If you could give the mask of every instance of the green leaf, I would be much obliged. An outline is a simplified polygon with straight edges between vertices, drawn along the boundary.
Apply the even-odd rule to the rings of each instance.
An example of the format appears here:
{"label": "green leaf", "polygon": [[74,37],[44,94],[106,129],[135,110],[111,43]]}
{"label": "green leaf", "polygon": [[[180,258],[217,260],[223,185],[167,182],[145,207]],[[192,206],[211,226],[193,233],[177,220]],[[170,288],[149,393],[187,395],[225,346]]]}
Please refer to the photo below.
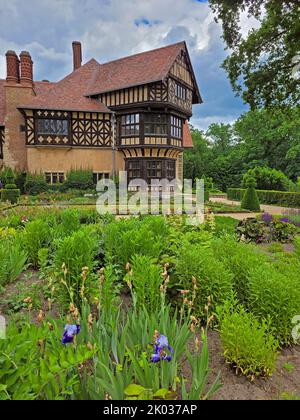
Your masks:
{"label": "green leaf", "polygon": [[138,396],[145,391],[145,388],[139,385],[135,384],[130,384],[124,391],[125,395],[128,396]]}

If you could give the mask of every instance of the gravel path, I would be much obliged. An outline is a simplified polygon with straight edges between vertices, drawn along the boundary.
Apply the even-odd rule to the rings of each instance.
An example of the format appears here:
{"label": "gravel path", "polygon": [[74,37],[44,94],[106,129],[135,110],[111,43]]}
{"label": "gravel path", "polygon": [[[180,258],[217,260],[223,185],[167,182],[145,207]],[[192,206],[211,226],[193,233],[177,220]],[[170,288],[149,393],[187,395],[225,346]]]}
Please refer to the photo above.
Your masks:
{"label": "gravel path", "polygon": [[[266,205],[262,204],[261,206],[261,210],[268,213],[272,215],[278,215],[299,214],[300,216],[300,209],[297,209],[277,206],[271,205]],[[222,214],[222,216],[228,216],[234,218],[238,220],[243,220],[244,218],[255,217],[255,216],[260,213],[244,213],[239,213]],[[242,204],[238,201],[229,200],[225,198],[219,197],[211,197],[210,200],[212,202],[221,203],[231,205],[239,205]]]}

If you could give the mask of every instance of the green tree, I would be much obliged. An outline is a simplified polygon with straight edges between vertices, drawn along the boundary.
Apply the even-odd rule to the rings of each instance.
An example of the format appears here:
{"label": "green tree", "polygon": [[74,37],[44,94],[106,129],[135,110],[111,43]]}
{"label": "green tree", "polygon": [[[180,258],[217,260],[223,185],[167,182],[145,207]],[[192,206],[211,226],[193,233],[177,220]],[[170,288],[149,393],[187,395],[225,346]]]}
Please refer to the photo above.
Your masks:
{"label": "green tree", "polygon": [[[230,52],[223,64],[223,68],[227,71],[229,78],[235,92],[242,96],[245,102],[249,103],[252,109],[265,106],[288,104],[298,104],[300,97],[300,78],[294,76],[300,62],[300,7],[299,0],[209,0],[210,5],[216,16],[216,21],[221,21],[223,29],[223,38]],[[255,17],[259,23],[259,27],[250,31],[246,37],[242,37],[241,13],[247,11],[249,17]]]}
{"label": "green tree", "polygon": [[247,186],[248,179],[250,177],[255,179],[257,188],[261,190],[270,190],[287,191],[293,186],[292,182],[288,179],[284,173],[275,169],[271,169],[267,167],[256,167],[253,169],[251,169],[244,174],[243,179],[243,187]]}
{"label": "green tree", "polygon": [[229,150],[232,145],[233,141],[233,139],[232,126],[229,124],[225,124],[221,123],[221,124],[214,123],[209,126],[209,127],[206,133],[206,136],[211,139],[212,143],[213,141],[214,151],[218,154],[226,154]]}
{"label": "green tree", "polygon": [[266,109],[250,111],[241,116],[239,120],[234,125],[234,129],[235,137],[242,150],[244,165],[245,170],[259,166],[265,166],[283,171],[288,176],[295,181],[300,174],[300,111],[299,107],[292,108],[282,107],[278,107],[271,110]]}
{"label": "green tree", "polygon": [[192,179],[194,183],[196,178],[200,178],[208,173],[208,165],[211,158],[211,152],[208,141],[202,131],[191,127],[191,132],[193,140],[194,148],[192,149],[187,149],[184,153],[184,177],[187,179]]}

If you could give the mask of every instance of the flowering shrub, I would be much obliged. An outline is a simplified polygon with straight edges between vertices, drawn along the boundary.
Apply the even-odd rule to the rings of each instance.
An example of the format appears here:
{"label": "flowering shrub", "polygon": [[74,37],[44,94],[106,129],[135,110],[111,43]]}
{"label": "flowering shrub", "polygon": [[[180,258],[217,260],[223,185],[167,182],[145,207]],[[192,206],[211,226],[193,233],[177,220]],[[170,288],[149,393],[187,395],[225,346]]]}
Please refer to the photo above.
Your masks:
{"label": "flowering shrub", "polygon": [[273,217],[267,213],[264,213],[260,219],[254,218],[248,218],[241,221],[238,225],[236,229],[240,241],[249,242],[261,243],[274,241],[283,242],[281,243],[290,242],[293,240],[296,233],[296,228],[293,223],[292,225],[288,218],[283,218],[279,220]]}

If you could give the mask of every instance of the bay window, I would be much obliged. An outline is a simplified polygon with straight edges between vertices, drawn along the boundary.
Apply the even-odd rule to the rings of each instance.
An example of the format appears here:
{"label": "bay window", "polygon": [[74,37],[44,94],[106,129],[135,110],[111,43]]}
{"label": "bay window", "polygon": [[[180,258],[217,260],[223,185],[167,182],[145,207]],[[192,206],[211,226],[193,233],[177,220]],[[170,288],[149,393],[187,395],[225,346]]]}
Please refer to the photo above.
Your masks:
{"label": "bay window", "polygon": [[140,130],[139,118],[139,114],[130,114],[126,115],[121,116],[121,136],[139,136]]}
{"label": "bay window", "polygon": [[183,126],[182,119],[174,116],[172,114],[171,119],[171,137],[180,138],[181,140],[183,133],[182,134],[183,128]]}
{"label": "bay window", "polygon": [[145,114],[145,127],[144,132],[145,136],[150,135],[167,135],[168,133],[168,116],[165,114]]}

